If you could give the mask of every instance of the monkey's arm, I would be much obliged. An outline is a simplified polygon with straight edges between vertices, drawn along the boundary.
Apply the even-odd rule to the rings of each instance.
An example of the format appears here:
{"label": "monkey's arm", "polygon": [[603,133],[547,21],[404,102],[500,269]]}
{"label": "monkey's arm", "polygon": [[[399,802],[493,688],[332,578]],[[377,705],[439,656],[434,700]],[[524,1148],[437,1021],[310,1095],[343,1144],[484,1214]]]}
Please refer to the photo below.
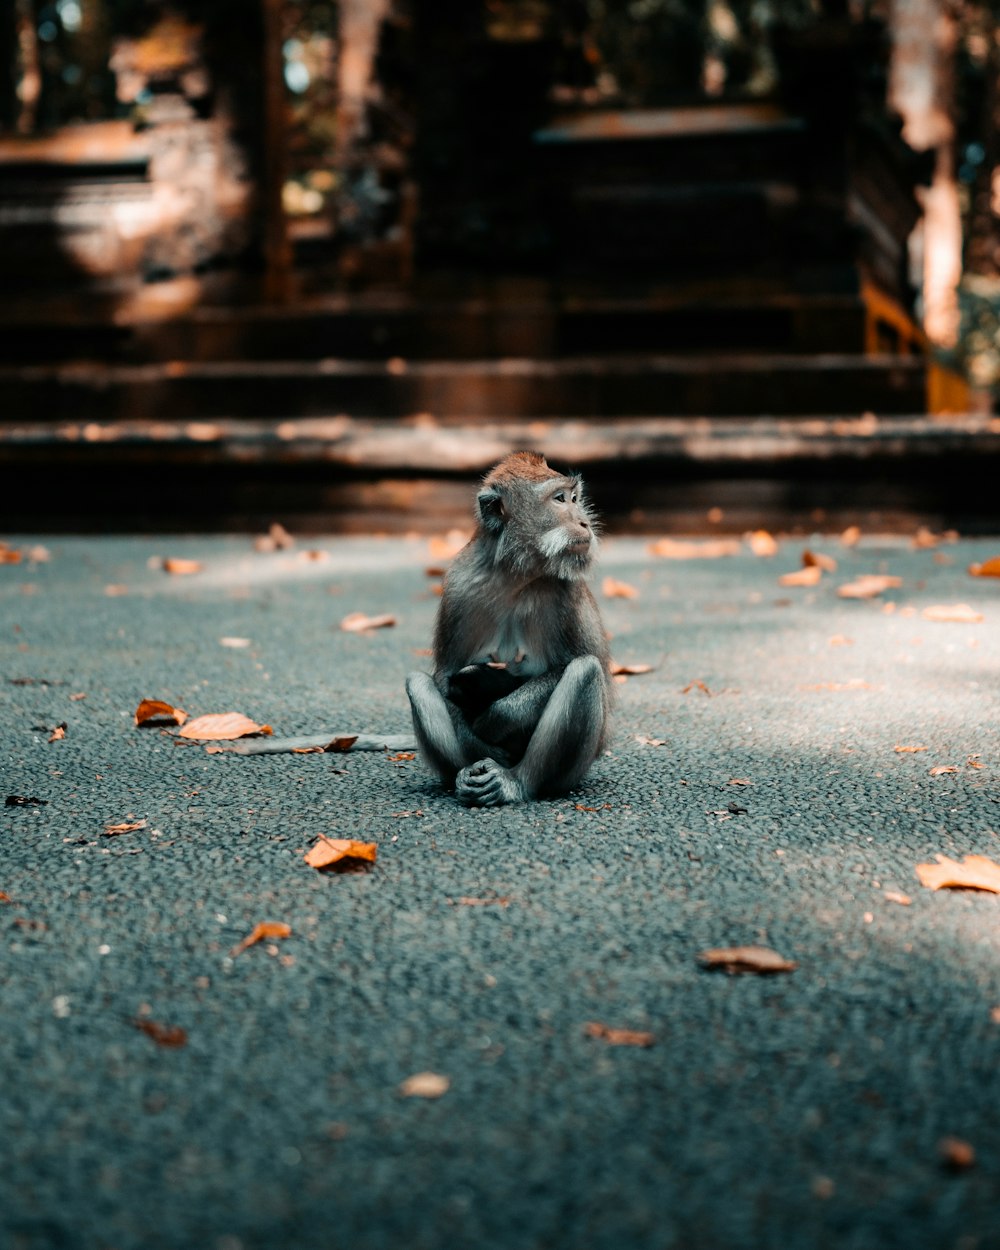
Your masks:
{"label": "monkey's arm", "polygon": [[470,724],[486,711],[495,702],[520,687],[526,679],[510,673],[506,668],[482,663],[468,665],[448,677],[446,693],[448,699],[462,710]]}
{"label": "monkey's arm", "polygon": [[471,726],[476,736],[488,743],[499,746],[517,757],[522,754],[547,704],[561,677],[561,671],[550,671],[537,677],[528,679],[515,690],[494,702],[473,721]]}

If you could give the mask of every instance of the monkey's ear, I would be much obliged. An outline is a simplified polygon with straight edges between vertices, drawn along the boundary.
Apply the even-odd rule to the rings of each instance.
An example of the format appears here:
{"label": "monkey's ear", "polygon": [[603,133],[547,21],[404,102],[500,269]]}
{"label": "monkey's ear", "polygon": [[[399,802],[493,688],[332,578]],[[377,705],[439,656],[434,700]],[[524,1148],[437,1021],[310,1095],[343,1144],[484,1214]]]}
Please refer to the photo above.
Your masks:
{"label": "monkey's ear", "polygon": [[479,492],[477,499],[478,512],[483,527],[490,533],[497,534],[502,530],[506,517],[506,513],[501,493],[493,488],[486,488]]}

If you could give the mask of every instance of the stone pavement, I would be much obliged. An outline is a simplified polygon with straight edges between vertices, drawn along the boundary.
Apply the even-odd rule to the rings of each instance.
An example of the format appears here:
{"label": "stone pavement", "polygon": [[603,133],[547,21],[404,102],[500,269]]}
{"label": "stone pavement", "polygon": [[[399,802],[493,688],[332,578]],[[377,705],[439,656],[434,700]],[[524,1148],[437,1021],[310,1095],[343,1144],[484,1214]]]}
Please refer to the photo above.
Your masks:
{"label": "stone pavement", "polygon": [[[776,556],[656,559],[643,539],[607,539],[598,573],[632,584],[638,598],[600,598],[618,662],[655,666],[621,684],[615,741],[576,795],[514,809],[467,812],[434,785],[420,760],[380,754],[219,754],[133,722],[141,698],[163,699],[193,715],[239,710],[283,736],[324,732],[408,733],[403,678],[428,645],[435,604],[425,540],[301,540],[293,550],[258,553],[249,538],[44,538],[50,560],[31,561],[34,536],[5,536],[26,558],[0,567],[0,720],[4,795],[34,801],[4,807],[0,825],[0,1073],[0,1245],[6,1250],[447,1250],[454,1248],[696,1250],[989,1250],[1000,1245],[1000,895],[922,888],[914,868],[939,854],[1000,856],[997,772],[1000,581],[968,576],[968,565],[1000,554],[1000,538],[914,548],[909,537],[784,540]],[[700,966],[705,948],[762,942],[798,965],[788,974],[727,976]],[[370,873],[322,874],[302,861],[319,834],[377,842],[378,862]],[[839,562],[813,587],[778,585],[808,547]],[[875,599],[842,599],[836,589],[864,572],[902,579]],[[396,614],[396,626],[361,635],[338,629],[349,611]],[[292,933],[232,953],[260,921],[288,924]],[[930,620],[924,609],[969,604],[977,621]],[[162,557],[196,558],[201,572],[169,575]],[[403,1082],[428,1071],[442,1078],[421,1096]],[[594,1024],[653,1037],[594,1036]],[[146,824],[109,837],[108,825]]]}

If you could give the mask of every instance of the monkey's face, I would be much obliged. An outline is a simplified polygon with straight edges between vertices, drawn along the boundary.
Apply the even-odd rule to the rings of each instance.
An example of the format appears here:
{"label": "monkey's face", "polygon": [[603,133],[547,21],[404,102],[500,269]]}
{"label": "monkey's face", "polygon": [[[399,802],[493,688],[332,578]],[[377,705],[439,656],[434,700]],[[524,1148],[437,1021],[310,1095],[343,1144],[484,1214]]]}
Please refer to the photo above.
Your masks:
{"label": "monkey's face", "polygon": [[481,492],[478,499],[482,535],[494,544],[493,562],[520,576],[549,576],[572,581],[586,575],[596,551],[595,518],[584,495],[582,482],[576,477],[552,476],[543,481],[516,480],[497,483]]}

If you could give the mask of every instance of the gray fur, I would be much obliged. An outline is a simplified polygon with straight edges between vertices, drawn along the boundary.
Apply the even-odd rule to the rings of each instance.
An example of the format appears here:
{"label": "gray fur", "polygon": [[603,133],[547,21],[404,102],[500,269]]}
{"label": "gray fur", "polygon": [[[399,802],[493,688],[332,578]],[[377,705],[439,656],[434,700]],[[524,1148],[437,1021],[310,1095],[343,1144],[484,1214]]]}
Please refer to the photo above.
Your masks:
{"label": "gray fur", "polygon": [[[463,803],[488,806],[566,792],[579,782],[605,744],[612,696],[607,639],[596,602],[585,580],[596,549],[595,521],[577,478],[552,475],[541,481],[502,473],[504,461],[477,496],[478,527],[475,536],[456,558],[446,578],[434,634],[434,675],[411,674],[407,682],[416,736],[423,757]],[[493,668],[502,664],[516,687],[496,698]]]}

